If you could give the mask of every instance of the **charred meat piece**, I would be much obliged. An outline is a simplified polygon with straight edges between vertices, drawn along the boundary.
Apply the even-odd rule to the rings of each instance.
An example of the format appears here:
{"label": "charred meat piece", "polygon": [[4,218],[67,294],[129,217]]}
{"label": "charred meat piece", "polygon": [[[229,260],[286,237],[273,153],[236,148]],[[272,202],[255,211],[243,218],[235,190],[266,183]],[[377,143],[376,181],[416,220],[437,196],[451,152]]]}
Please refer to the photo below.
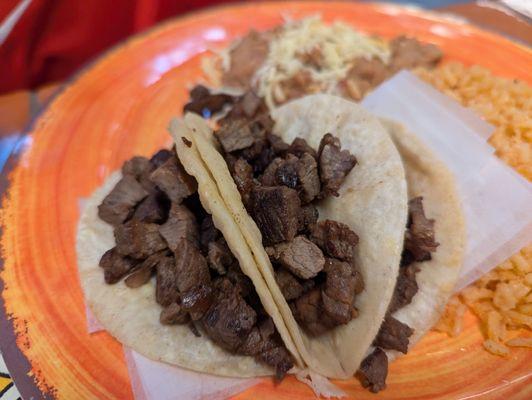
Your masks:
{"label": "charred meat piece", "polygon": [[252,282],[250,278],[245,275],[240,268],[238,264],[233,264],[228,267],[226,277],[234,286],[234,290],[236,290],[242,297],[246,298],[254,292],[254,287]]}
{"label": "charred meat piece", "polygon": [[401,267],[399,273],[392,299],[388,308],[388,312],[392,313],[405,306],[411,303],[412,300],[418,290],[418,285],[416,281],[416,274],[419,270],[417,266],[413,265],[409,265],[405,267]]}
{"label": "charred meat piece", "polygon": [[184,106],[184,112],[192,112],[207,118],[223,109],[226,104],[232,104],[234,101],[234,97],[230,95],[222,93],[213,94],[205,87],[201,85],[197,85],[190,92],[191,101]]}
{"label": "charred meat piece", "polygon": [[299,221],[298,232],[306,232],[310,226],[316,223],[319,217],[319,213],[316,207],[312,204],[308,204],[300,208],[301,210],[300,217]]}
{"label": "charred meat piece", "polygon": [[427,219],[424,213],[422,197],[417,197],[409,200],[409,223],[405,235],[405,251],[409,253],[416,262],[431,260],[431,252],[435,252],[439,244],[435,240],[434,227],[435,219]]}
{"label": "charred meat piece", "polygon": [[132,259],[128,257],[123,256],[116,251],[116,248],[112,248],[104,253],[99,263],[99,266],[104,269],[104,279],[107,284],[113,284],[117,282],[129,272],[132,270],[137,263],[137,261]]}
{"label": "charred meat piece", "polygon": [[266,168],[260,178],[260,183],[264,186],[277,186],[277,171],[281,165],[285,164],[285,160],[279,157],[277,157],[271,161],[271,162]]}
{"label": "charred meat piece", "polygon": [[320,247],[328,256],[346,261],[352,260],[354,256],[355,247],[358,243],[358,236],[345,224],[331,220],[323,220],[310,227],[310,239]]}
{"label": "charred meat piece", "polygon": [[298,229],[300,210],[301,212],[300,201],[297,193],[295,190],[282,186],[275,186],[273,187],[257,187],[252,190],[249,205],[250,213],[262,233],[264,244],[268,245],[291,240],[295,237]]}
{"label": "charred meat piece", "polygon": [[122,255],[131,257],[137,259],[143,259],[166,248],[167,244],[159,233],[159,225],[155,224],[141,222],[133,219],[122,225],[117,226],[114,231],[117,252]]}
{"label": "charred meat piece", "polygon": [[157,265],[166,255],[167,251],[162,251],[162,252],[154,254],[150,256],[137,266],[134,269],[130,275],[124,281],[126,285],[131,288],[136,288],[141,286],[148,282],[154,270]]}
{"label": "charred meat piece", "polygon": [[159,231],[161,235],[166,241],[168,243],[168,247],[174,252],[179,253],[183,241],[187,240],[194,245],[198,246],[199,237],[198,226],[194,215],[186,206],[173,203],[170,210],[167,221],[163,224],[159,226]]}
{"label": "charred meat piece", "polygon": [[274,256],[279,263],[295,275],[303,279],[309,279],[315,277],[324,267],[325,263],[325,259],[320,248],[304,236],[300,235],[289,242],[281,243],[275,246],[275,252]]}
{"label": "charred meat piece", "polygon": [[254,184],[253,179],[253,168],[246,160],[242,158],[238,158],[233,164],[231,170],[233,179],[239,191],[242,198],[244,204],[247,204],[252,189]]}
{"label": "charred meat piece", "polygon": [[[298,298],[304,293],[304,289],[303,285],[299,282],[297,278],[288,271],[280,267],[275,273],[275,278],[278,285],[283,295],[287,301],[294,300]],[[313,282],[312,280],[308,282]]]}
{"label": "charred meat piece", "polygon": [[132,213],[135,205],[144,199],[149,194],[136,179],[130,175],[124,175],[121,179],[98,207],[98,214],[99,218],[108,223],[115,226],[120,224],[127,220]]}
{"label": "charred meat piece", "polygon": [[184,240],[180,246],[176,259],[177,282],[177,286],[180,292],[184,293],[202,284],[210,284],[210,274],[206,259],[202,255],[197,247],[188,240]]}
{"label": "charred meat piece", "polygon": [[236,46],[231,49],[230,54],[230,65],[228,70],[223,73],[222,80],[223,86],[242,88],[248,88],[256,71],[262,66],[269,52],[269,44],[270,36],[267,32],[261,33],[254,31],[250,31]]}
{"label": "charred meat piece", "polygon": [[358,372],[362,385],[370,390],[371,392],[376,393],[381,390],[385,389],[388,370],[388,359],[385,352],[381,348],[376,348],[371,354],[364,359]]}
{"label": "charred meat piece", "polygon": [[296,320],[312,335],[319,335],[323,333],[337,325],[323,309],[322,293],[319,288],[314,288],[306,293],[290,304],[291,309]]}
{"label": "charred meat piece", "polygon": [[286,186],[293,189],[296,189],[299,181],[298,176],[298,163],[299,159],[290,153],[284,161],[279,164],[275,172],[275,185],[281,185]]}
{"label": "charred meat piece", "polygon": [[202,283],[181,294],[181,305],[182,309],[188,312],[193,320],[196,321],[202,318],[212,304],[213,298],[213,291],[210,283],[208,284]]}
{"label": "charred meat piece", "polygon": [[185,324],[190,321],[190,317],[187,311],[185,311],[176,301],[167,306],[161,311],[159,320],[161,324],[166,325]]}
{"label": "charred meat piece", "polygon": [[396,72],[402,69],[410,69],[418,67],[423,67],[430,68],[435,66],[441,59],[443,55],[440,49],[436,46],[432,44],[424,44],[413,38],[409,38],[404,36],[400,36],[392,40],[390,44],[391,56],[390,66],[392,71]]}
{"label": "charred meat piece", "polygon": [[240,119],[231,119],[222,124],[216,133],[216,137],[222,146],[225,152],[229,153],[235,151],[245,149],[253,145],[255,141],[255,138],[247,121]]}
{"label": "charred meat piece", "polygon": [[297,164],[297,172],[299,187],[298,187],[301,200],[304,204],[310,202],[319,195],[321,186],[320,183],[320,179],[318,173],[318,167],[315,159],[308,153],[304,153],[300,158]]}
{"label": "charred meat piece", "polygon": [[135,178],[148,193],[151,193],[155,191],[155,185],[150,179],[150,173],[154,170],[153,166],[147,158],[140,156],[136,156],[128,160],[124,163],[122,167],[122,173],[125,175],[129,175]]}
{"label": "charred meat piece", "polygon": [[307,153],[316,159],[317,158],[317,154],[315,150],[307,143],[305,139],[301,138],[295,138],[288,148],[288,153],[295,154],[298,158],[302,158],[303,154]]}
{"label": "charred meat piece", "polygon": [[245,118],[243,119],[251,120],[256,117],[260,114],[267,112],[267,107],[263,100],[252,91],[247,91],[244,95],[238,98],[228,114],[222,120]]}
{"label": "charred meat piece", "polygon": [[202,251],[207,255],[208,251],[209,243],[215,241],[221,237],[221,233],[217,229],[214,224],[211,215],[207,215],[202,221],[200,229],[200,243]]}
{"label": "charred meat piece", "polygon": [[173,151],[166,149],[162,149],[157,152],[151,157],[150,162],[152,165],[154,170],[164,164],[167,160],[173,157],[176,157],[176,155]]}
{"label": "charred meat piece", "polygon": [[168,197],[173,203],[179,203],[197,190],[197,185],[195,179],[186,173],[182,165],[177,160],[174,156],[167,160],[150,174],[150,178]]}
{"label": "charred meat piece", "polygon": [[157,273],[156,278],[156,302],[165,307],[179,300],[179,291],[177,285],[177,273],[175,259],[172,257],[164,257],[159,262],[156,269]]}
{"label": "charred meat piece", "polygon": [[356,290],[363,286],[361,274],[349,263],[341,261],[336,259],[328,258],[325,264],[326,279],[324,287],[322,290],[322,298],[324,310],[331,319],[337,324],[345,324],[357,315],[354,305]]}
{"label": "charred meat piece", "polygon": [[346,178],[346,177],[356,164],[356,158],[347,150],[341,150],[340,140],[328,132],[321,140],[318,153],[319,169],[320,178],[322,185],[322,191],[319,197],[324,198],[330,195],[339,196],[338,190]]}
{"label": "charred meat piece", "polygon": [[408,350],[409,341],[409,337],[413,334],[413,330],[407,325],[399,321],[388,314],[380,328],[377,336],[374,341],[373,345],[379,347],[386,349],[396,350],[406,354]]}
{"label": "charred meat piece", "polygon": [[137,207],[132,217],[142,222],[153,223],[159,223],[166,219],[167,217],[169,205],[168,201],[162,193],[153,192],[143,200]]}
{"label": "charred meat piece", "polygon": [[221,238],[216,241],[210,242],[208,245],[208,263],[211,268],[216,271],[221,275],[226,274],[228,267],[236,262],[235,258],[231,252],[224,238]]}
{"label": "charred meat piece", "polygon": [[267,139],[275,155],[282,155],[288,151],[290,147],[282,138],[272,133],[268,133],[270,134],[267,134]]}
{"label": "charred meat piece", "polygon": [[216,294],[213,303],[201,320],[204,328],[209,337],[216,343],[222,347],[232,352],[236,352],[250,332],[255,324],[257,316],[255,311],[248,305],[244,299],[234,288],[233,284],[226,278],[221,278],[215,282],[214,286]]}

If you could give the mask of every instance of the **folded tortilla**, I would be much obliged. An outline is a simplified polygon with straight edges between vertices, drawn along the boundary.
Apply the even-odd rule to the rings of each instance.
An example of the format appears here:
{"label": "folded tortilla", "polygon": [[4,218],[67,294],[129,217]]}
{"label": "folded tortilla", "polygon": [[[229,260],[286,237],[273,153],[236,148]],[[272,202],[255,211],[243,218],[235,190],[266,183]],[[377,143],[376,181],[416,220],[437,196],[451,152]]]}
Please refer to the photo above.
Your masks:
{"label": "folded tortilla", "polygon": [[208,167],[229,210],[240,229],[269,288],[303,360],[311,370],[327,377],[345,379],[353,376],[377,333],[391,298],[397,277],[407,217],[407,192],[404,169],[399,155],[388,134],[376,118],[356,104],[335,96],[321,94],[304,97],[271,112],[275,123],[274,132],[289,143],[296,137],[304,138],[314,148],[318,148],[319,142],[325,133],[330,132],[341,140],[342,146],[356,156],[358,163],[348,176],[341,188],[339,197],[330,198],[318,205],[320,219],[333,219],[347,224],[359,237],[359,243],[356,247],[355,263],[361,272],[365,283],[364,291],[357,296],[355,304],[360,315],[345,325],[339,326],[317,337],[309,335],[298,325],[275,280],[273,268],[262,244],[261,234],[257,226],[245,209],[238,191],[223,157],[217,150],[212,132],[205,121],[195,114],[186,114],[185,123],[193,132],[192,138],[204,162]]}
{"label": "folded tortilla", "polygon": [[[274,374],[273,369],[255,361],[254,357],[232,354],[218,346],[204,334],[197,338],[186,325],[162,325],[159,321],[160,308],[155,299],[155,280],[138,288],[128,288],[123,281],[112,285],[106,284],[99,263],[101,256],[115,244],[112,226],[99,219],[97,207],[121,178],[121,172],[115,172],[106,181],[88,200],[79,222],[77,234],[77,251],[79,275],[87,304],[103,327],[120,342],[153,360],[166,362],[189,369],[223,376],[248,377]],[[287,349],[293,355],[296,366],[304,366],[286,325],[242,235],[221,197],[215,184],[193,145],[188,148],[181,137],[191,140],[189,131],[179,120],[172,120],[170,130],[174,137],[179,158],[188,173],[197,179],[200,199],[205,210],[212,215],[214,224],[222,233],[229,247],[239,262],[241,269],[252,281],[266,311],[271,317]]]}

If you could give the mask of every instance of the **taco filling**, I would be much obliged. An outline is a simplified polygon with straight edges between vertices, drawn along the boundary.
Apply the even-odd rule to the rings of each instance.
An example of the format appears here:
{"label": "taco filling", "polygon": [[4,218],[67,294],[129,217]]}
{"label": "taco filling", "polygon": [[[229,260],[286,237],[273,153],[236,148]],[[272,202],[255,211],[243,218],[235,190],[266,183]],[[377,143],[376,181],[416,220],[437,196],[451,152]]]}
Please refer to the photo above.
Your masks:
{"label": "taco filling", "polygon": [[112,285],[124,279],[125,285],[134,290],[154,279],[156,283],[155,298],[161,308],[159,320],[162,325],[188,324],[196,335],[205,335],[216,344],[231,353],[250,356],[274,369],[277,378],[281,379],[294,364],[270,317],[264,309],[252,282],[241,270],[239,264],[221,233],[214,225],[212,217],[202,207],[198,197],[196,180],[185,171],[173,150],[161,150],[150,159],[143,157],[135,157],[125,162],[122,168],[122,177],[98,207],[98,217],[113,226],[116,245],[103,254],[99,263],[107,284]]}

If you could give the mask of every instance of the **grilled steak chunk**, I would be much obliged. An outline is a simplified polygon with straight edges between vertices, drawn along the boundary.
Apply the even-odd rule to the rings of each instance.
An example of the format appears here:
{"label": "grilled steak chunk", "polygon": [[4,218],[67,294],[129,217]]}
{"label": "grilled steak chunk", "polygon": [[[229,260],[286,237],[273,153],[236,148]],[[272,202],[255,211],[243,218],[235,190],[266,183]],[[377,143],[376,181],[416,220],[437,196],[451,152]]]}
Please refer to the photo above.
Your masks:
{"label": "grilled steak chunk", "polygon": [[324,267],[325,263],[325,259],[321,250],[313,243],[305,237],[300,235],[295,237],[292,241],[279,244],[275,246],[275,255],[278,262],[295,275],[303,279],[307,279],[315,277]]}
{"label": "grilled steak chunk", "polygon": [[405,242],[404,246],[406,252],[410,253],[414,261],[426,261],[431,259],[431,252],[435,252],[439,244],[435,240],[434,227],[435,219],[427,219],[424,213],[422,197],[417,197],[409,200],[409,223],[405,235]]}
{"label": "grilled steak chunk", "polygon": [[405,306],[411,303],[412,300],[418,290],[418,286],[416,280],[416,274],[419,270],[417,266],[413,265],[409,265],[405,267],[400,267],[400,269],[393,295],[392,299],[388,308],[388,312],[392,313]]}
{"label": "grilled steak chunk", "polygon": [[260,183],[264,186],[277,186],[277,171],[281,165],[282,165],[286,162],[282,158],[278,157],[271,161],[271,162],[266,168],[260,178]]}
{"label": "grilled steak chunk", "polygon": [[[283,295],[287,301],[290,301],[298,298],[304,293],[304,289],[303,285],[299,282],[297,278],[288,271],[280,267],[275,273],[275,278],[278,285]],[[308,282],[313,282],[312,280]]]}
{"label": "grilled steak chunk", "polygon": [[182,165],[177,160],[175,157],[170,157],[160,166],[150,174],[150,178],[168,197],[173,203],[179,203],[197,190],[197,184],[194,178],[187,174]]}
{"label": "grilled steak chunk", "polygon": [[186,240],[190,241],[194,245],[198,246],[199,236],[198,227],[195,216],[186,206],[173,203],[171,207],[167,221],[163,224],[159,226],[159,231],[161,235],[166,241],[171,250],[177,253],[179,252],[183,241]]}
{"label": "grilled steak chunk", "polygon": [[324,311],[324,307],[322,299],[322,293],[319,288],[315,288],[307,292],[290,304],[291,309],[296,320],[312,335],[319,335],[323,333],[337,325]]}
{"label": "grilled steak chunk", "polygon": [[122,173],[125,175],[129,175],[135,178],[148,193],[151,193],[155,191],[155,185],[150,179],[150,173],[154,170],[153,166],[147,158],[140,156],[136,156],[125,162],[122,167]]}
{"label": "grilled steak chunk", "polygon": [[113,284],[117,282],[125,276],[128,272],[132,270],[137,263],[137,261],[132,259],[128,257],[124,257],[116,251],[116,248],[112,248],[104,253],[101,259],[100,258],[99,266],[104,269],[104,279],[107,284]]}
{"label": "grilled steak chunk", "polygon": [[124,282],[128,287],[132,288],[136,288],[141,286],[148,282],[155,268],[162,258],[166,257],[166,251],[162,251],[164,252],[156,253],[150,256],[140,264],[134,268],[133,272],[126,278]]}
{"label": "grilled steak chunk", "polygon": [[153,223],[159,223],[166,219],[167,215],[168,206],[168,201],[162,193],[153,192],[143,200],[137,207],[132,217],[142,222]]}
{"label": "grilled steak chunk", "polygon": [[244,204],[248,204],[250,193],[254,185],[253,178],[253,168],[246,160],[242,158],[238,158],[234,163],[231,170],[233,179],[242,198]]}
{"label": "grilled steak chunk", "polygon": [[318,167],[315,159],[308,153],[304,153],[300,158],[297,167],[297,173],[299,185],[299,192],[302,203],[310,203],[320,192],[321,185],[320,184],[320,179],[318,175]]}
{"label": "grilled steak chunk", "polygon": [[314,158],[316,159],[317,158],[317,154],[315,150],[309,145],[308,144],[305,139],[301,138],[295,138],[291,144],[288,149],[288,152],[295,155],[299,158],[300,158],[306,153],[310,155]]}
{"label": "grilled steak chunk", "polygon": [[358,372],[362,385],[367,388],[368,387],[371,392],[376,393],[381,390],[385,389],[386,385],[385,381],[386,381],[388,370],[388,359],[385,352],[381,348],[376,348],[371,354],[364,359]]}
{"label": "grilled steak chunk", "polygon": [[153,169],[156,169],[162,165],[169,159],[173,157],[176,157],[176,155],[173,151],[166,149],[162,149],[157,152],[151,157],[150,161],[151,165],[152,163]]}
{"label": "grilled steak chunk", "polygon": [[298,179],[298,158],[291,154],[290,153],[284,161],[278,166],[275,172],[275,185],[281,185],[286,186],[293,189],[297,188],[299,180]]}
{"label": "grilled steak chunk", "polygon": [[167,247],[166,243],[159,233],[159,225],[155,224],[141,222],[133,219],[122,225],[117,226],[114,231],[117,252],[123,255],[138,259],[143,259]]}
{"label": "grilled steak chunk", "polygon": [[115,226],[120,224],[126,221],[132,213],[135,205],[145,198],[149,194],[136,179],[134,176],[128,175],[124,175],[122,178],[105,198],[102,203],[98,206],[98,214],[99,218],[108,223]]}
{"label": "grilled steak chunk", "polygon": [[202,221],[200,229],[200,243],[202,251],[207,255],[209,243],[217,240],[221,235],[220,231],[218,231],[213,222],[211,215],[207,215]]}
{"label": "grilled steak chunk", "polygon": [[341,150],[340,140],[328,132],[321,140],[318,153],[320,179],[322,184],[322,191],[319,197],[324,198],[330,195],[339,196],[338,190],[351,170],[353,169],[356,163],[356,158],[346,150]]}
{"label": "grilled steak chunk", "polygon": [[230,119],[222,124],[219,130],[217,131],[216,136],[225,151],[229,153],[238,150],[246,149],[254,144],[255,140],[254,136],[249,125],[245,120],[239,119]]}
{"label": "grilled steak chunk", "polygon": [[233,264],[228,267],[226,277],[234,286],[234,290],[238,292],[243,298],[248,298],[250,294],[254,293],[254,287],[252,282],[250,278],[245,275],[240,268],[238,264]]}
{"label": "grilled steak chunk", "polygon": [[165,307],[179,300],[179,291],[177,285],[177,277],[176,262],[173,257],[166,257],[161,259],[157,265],[156,272],[157,270],[156,281],[156,302]]}
{"label": "grilled steak chunk", "polygon": [[213,291],[210,283],[208,284],[201,283],[193,288],[181,294],[181,305],[182,309],[190,313],[191,318],[195,321],[201,319],[212,303],[213,299]]}
{"label": "grilled steak chunk", "polygon": [[263,242],[267,245],[292,240],[295,236],[298,230],[299,216],[301,211],[299,198],[295,190],[282,186],[275,186],[273,187],[256,187],[251,191],[249,210],[251,215],[258,226],[263,236]]}
{"label": "grilled steak chunk", "polygon": [[308,204],[301,207],[301,211],[299,221],[298,232],[306,232],[310,226],[316,223],[319,217],[319,213],[316,207],[312,204]]}
{"label": "grilled steak chunk", "polygon": [[272,133],[268,133],[266,137],[275,155],[283,155],[289,150],[290,146],[280,137]]}
{"label": "grilled steak chunk", "polygon": [[167,306],[161,311],[159,320],[161,324],[165,325],[184,324],[190,322],[190,317],[187,311],[184,310],[178,303],[174,302]]}
{"label": "grilled steak chunk", "polygon": [[210,285],[210,275],[206,260],[200,252],[198,248],[188,240],[183,240],[176,257],[177,285],[180,292],[184,293],[202,284]]}
{"label": "grilled steak chunk", "polygon": [[247,304],[242,296],[235,290],[233,284],[227,279],[221,278],[215,282],[214,287],[216,292],[214,300],[211,306],[202,319],[202,323],[205,330],[209,337],[216,343],[222,347],[232,352],[236,352],[250,332],[256,322],[257,315],[255,311]]}
{"label": "grilled steak chunk", "polygon": [[228,267],[236,262],[235,258],[231,252],[224,238],[221,238],[214,242],[210,242],[208,246],[208,263],[211,268],[216,271],[221,275],[226,274]]}
{"label": "grilled steak chunk", "polygon": [[184,112],[192,112],[207,118],[216,113],[222,110],[225,105],[233,103],[234,97],[230,95],[223,93],[212,94],[206,86],[196,85],[190,92],[191,101],[184,106]]}
{"label": "grilled steak chunk", "polygon": [[374,341],[374,346],[380,347],[386,349],[397,350],[405,354],[408,352],[409,338],[413,333],[413,330],[407,325],[394,318],[388,314],[380,328],[377,336]]}
{"label": "grilled steak chunk", "polygon": [[354,256],[355,247],[358,243],[358,236],[346,225],[342,223],[330,220],[323,220],[310,227],[310,239],[320,247],[325,253],[331,257],[347,261],[352,260]]}
{"label": "grilled steak chunk", "polygon": [[350,263],[341,261],[336,259],[328,258],[325,264],[326,279],[324,287],[322,291],[322,298],[325,311],[332,320],[337,324],[344,324],[350,321],[357,313],[354,303],[356,292],[361,292],[360,288],[363,284],[361,275]]}

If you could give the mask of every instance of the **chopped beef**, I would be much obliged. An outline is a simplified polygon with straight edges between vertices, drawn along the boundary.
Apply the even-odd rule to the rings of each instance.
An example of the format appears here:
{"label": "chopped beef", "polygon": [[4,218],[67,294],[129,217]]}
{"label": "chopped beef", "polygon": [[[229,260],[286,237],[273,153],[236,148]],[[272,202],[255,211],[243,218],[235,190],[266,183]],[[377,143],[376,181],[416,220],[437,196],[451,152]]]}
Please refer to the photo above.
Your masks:
{"label": "chopped beef", "polygon": [[358,314],[354,306],[356,291],[360,287],[362,279],[361,275],[350,263],[341,261],[336,259],[328,258],[325,264],[326,279],[324,287],[322,291],[322,297],[325,313],[337,324],[345,324]]}
{"label": "chopped beef", "polygon": [[322,292],[319,288],[314,288],[307,292],[290,304],[291,309],[296,320],[312,335],[319,335],[329,330],[337,325],[323,309]]}
{"label": "chopped beef", "polygon": [[247,121],[239,119],[231,119],[221,125],[215,135],[222,146],[225,152],[231,152],[248,148],[254,144],[255,138]]}
{"label": "chopped beef", "polygon": [[148,282],[155,268],[162,258],[166,256],[166,252],[165,251],[153,254],[143,261],[140,265],[136,266],[131,274],[124,281],[126,285],[131,288],[136,288],[141,286]]}
{"label": "chopped beef", "polygon": [[190,317],[187,311],[186,311],[176,302],[174,302],[169,305],[163,308],[160,314],[160,318],[159,319],[161,324],[165,325],[184,324],[190,321]]}
{"label": "chopped beef", "polygon": [[182,243],[177,254],[176,260],[177,286],[180,292],[184,293],[202,284],[210,284],[210,274],[206,259],[200,252],[198,248],[188,240],[182,241]]}
{"label": "chopped beef", "polygon": [[122,256],[116,249],[117,248],[112,248],[104,253],[98,265],[104,269],[104,279],[107,284],[113,284],[119,281],[123,277],[130,271],[134,268],[137,262],[129,257]]}
{"label": "chopped beef", "polygon": [[170,249],[178,254],[184,240],[189,240],[192,244],[197,245],[199,238],[198,226],[194,215],[186,206],[173,203],[171,207],[167,221],[163,224],[159,226],[159,231],[161,235],[167,242]]}
{"label": "chopped beef", "polygon": [[267,108],[263,100],[252,91],[248,91],[237,100],[228,114],[226,118],[228,119],[233,118],[242,118],[251,119],[259,114],[266,112]]}
{"label": "chopped beef", "polygon": [[166,243],[159,233],[159,225],[155,224],[141,222],[134,219],[122,225],[117,226],[114,231],[117,252],[123,255],[138,259],[143,259],[167,247]]}
{"label": "chopped beef", "polygon": [[155,185],[150,179],[150,173],[154,170],[153,166],[147,158],[139,156],[136,156],[125,162],[122,167],[122,173],[125,175],[129,175],[135,178],[148,193],[151,193],[155,191]]}
{"label": "chopped beef", "polygon": [[250,198],[250,213],[262,233],[264,243],[268,245],[291,240],[295,237],[298,229],[299,215],[301,210],[299,197],[295,190],[282,186],[276,186],[272,187],[257,187],[252,190]]}
{"label": "chopped beef", "polygon": [[124,175],[122,178],[105,198],[102,203],[98,206],[98,215],[100,219],[112,225],[116,226],[126,221],[131,215],[136,204],[145,198],[149,194],[134,177],[130,175]]}
{"label": "chopped beef", "polygon": [[178,162],[176,158],[172,157],[167,160],[150,174],[150,178],[168,197],[172,202],[179,203],[197,190],[197,184],[194,178],[187,174],[182,165]]}
{"label": "chopped beef", "polygon": [[288,151],[290,147],[283,139],[276,135],[272,133],[268,133],[270,134],[267,134],[267,139],[275,155],[282,155]]}
{"label": "chopped beef", "polygon": [[173,157],[176,157],[176,155],[173,151],[166,149],[162,149],[155,153],[150,160],[150,162],[153,166],[153,169],[156,169],[162,165],[169,159]]}
{"label": "chopped beef", "polygon": [[301,207],[300,219],[299,220],[298,232],[306,232],[309,226],[311,226],[316,223],[319,217],[319,213],[317,208],[312,204],[308,204]]}
{"label": "chopped beef", "polygon": [[226,242],[222,237],[216,241],[210,242],[208,245],[208,263],[210,267],[221,275],[226,274],[228,267],[233,264],[236,260],[234,256],[231,252]]}
{"label": "chopped beef", "polygon": [[270,163],[266,168],[260,178],[260,183],[264,186],[277,186],[277,171],[281,165],[286,162],[282,158],[278,157],[273,159]]}
{"label": "chopped beef", "polygon": [[244,204],[248,204],[249,196],[254,184],[253,179],[253,168],[246,160],[242,158],[238,158],[234,163],[231,168],[232,174],[233,179],[241,195]]}
{"label": "chopped beef", "polygon": [[215,298],[210,308],[204,315],[202,319],[202,323],[205,330],[209,337],[216,343],[222,347],[232,352],[236,352],[250,332],[256,322],[257,314],[246,302],[242,296],[235,290],[233,284],[227,279],[221,278],[214,283],[215,293]]}
{"label": "chopped beef", "polygon": [[262,32],[250,31],[247,35],[243,37],[237,45],[231,49],[229,54],[230,58],[230,62],[229,69],[225,71],[222,77],[222,82],[224,86],[242,88],[248,88],[256,71],[260,68],[266,59],[269,51],[269,46],[270,34],[266,32]]}
{"label": "chopped beef", "polygon": [[434,227],[435,219],[427,219],[424,213],[423,204],[423,197],[417,197],[409,200],[409,223],[406,230],[404,247],[406,252],[410,253],[413,259],[418,262],[430,260],[431,258],[431,252],[435,252],[439,244],[435,240]]}
{"label": "chopped beef", "polygon": [[388,308],[388,312],[392,313],[405,306],[411,303],[412,300],[418,290],[418,285],[416,281],[416,274],[419,270],[416,265],[409,265],[404,267],[400,267],[400,269],[393,295],[392,299]]}
{"label": "chopped beef", "polygon": [[275,246],[277,261],[292,273],[297,276],[303,279],[309,279],[315,277],[324,267],[325,263],[325,259],[320,248],[304,236],[300,235],[289,242],[282,243]]}
{"label": "chopped beef", "polygon": [[156,302],[165,307],[179,300],[179,291],[177,285],[177,276],[176,263],[174,257],[165,257],[160,260],[156,268]]}
{"label": "chopped beef", "polygon": [[196,321],[202,318],[212,304],[213,298],[213,291],[210,284],[202,283],[181,294],[181,305],[182,309],[188,312],[193,320]]}
{"label": "chopped beef", "polygon": [[243,273],[238,264],[233,264],[228,267],[226,277],[233,284],[235,289],[241,296],[246,298],[254,292],[254,287],[252,282],[250,278]]}
{"label": "chopped beef", "polygon": [[288,152],[295,155],[299,158],[300,158],[306,153],[310,154],[312,157],[317,158],[317,155],[315,150],[307,143],[305,139],[301,138],[295,138],[291,144],[288,149]]}
{"label": "chopped beef", "polygon": [[212,215],[207,215],[202,221],[200,229],[200,243],[202,251],[206,254],[208,253],[209,243],[215,241],[221,237],[221,233],[215,226],[212,219]]}
{"label": "chopped beef", "polygon": [[358,236],[346,225],[342,223],[330,220],[323,220],[310,227],[310,239],[315,243],[329,256],[342,260],[348,261],[353,259],[356,245],[358,244]]}
{"label": "chopped beef", "polygon": [[385,384],[388,372],[388,359],[385,352],[381,348],[377,348],[362,361],[358,374],[361,380],[362,385],[367,388],[368,387],[371,392],[376,393],[385,388],[387,384]]}
{"label": "chopped beef", "polygon": [[279,164],[275,173],[275,185],[281,185],[286,186],[293,189],[296,189],[298,185],[298,170],[297,166],[299,159],[292,154],[288,154],[287,158],[283,162]]}
{"label": "chopped beef", "polygon": [[330,195],[339,196],[338,190],[344,181],[346,177],[356,164],[356,158],[347,150],[341,150],[341,145],[340,140],[328,132],[322,139],[319,146],[318,154],[320,179],[322,184],[322,191],[319,197],[324,198]]}
{"label": "chopped beef", "polygon": [[300,186],[299,187],[299,192],[302,203],[310,203],[320,192],[320,179],[318,173],[318,167],[315,159],[308,153],[304,153],[300,158],[297,164],[297,175]]}
{"label": "chopped beef", "polygon": [[290,355],[283,344],[281,339],[276,330],[271,318],[267,318],[255,326],[251,331],[239,349],[239,353],[254,356],[265,363],[276,368],[276,379],[281,380],[288,371],[294,365]]}
{"label": "chopped beef", "polygon": [[192,112],[207,118],[223,109],[225,105],[232,104],[234,101],[234,97],[230,95],[222,93],[213,94],[205,87],[201,85],[197,85],[190,92],[191,101],[184,106],[184,112]]}
{"label": "chopped beef", "polygon": [[381,326],[377,336],[374,341],[374,346],[376,346],[385,349],[396,350],[406,354],[408,350],[409,338],[413,333],[413,329],[388,314]]}
{"label": "chopped beef", "polygon": [[393,72],[397,72],[401,69],[410,69],[418,67],[423,67],[430,68],[435,66],[441,59],[443,54],[439,48],[432,44],[424,44],[413,38],[409,38],[404,36],[400,36],[392,40],[390,44],[391,56],[390,67]]}
{"label": "chopped beef", "polygon": [[141,201],[141,203],[137,207],[132,217],[142,222],[153,223],[159,223],[166,219],[168,206],[168,201],[165,196],[160,193],[154,192]]}
{"label": "chopped beef", "polygon": [[[304,289],[303,285],[299,282],[297,278],[288,271],[280,267],[275,273],[275,278],[278,285],[283,295],[287,301],[290,301],[298,298],[304,293]],[[311,279],[307,282],[313,282]]]}

